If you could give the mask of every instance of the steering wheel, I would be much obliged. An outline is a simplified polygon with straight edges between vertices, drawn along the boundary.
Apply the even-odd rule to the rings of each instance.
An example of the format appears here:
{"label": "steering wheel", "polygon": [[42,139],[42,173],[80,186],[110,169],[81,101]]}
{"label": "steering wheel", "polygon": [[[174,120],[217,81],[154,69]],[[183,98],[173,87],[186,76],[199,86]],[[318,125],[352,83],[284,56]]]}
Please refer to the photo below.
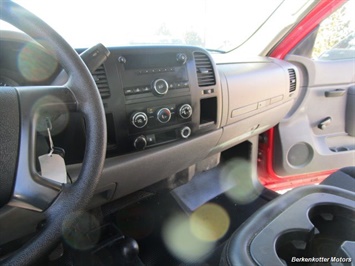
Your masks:
{"label": "steering wheel", "polygon": [[[69,75],[68,83],[61,86],[4,87],[0,89],[0,186],[0,220],[2,210],[6,208],[23,208],[43,212],[47,221],[44,227],[37,236],[14,253],[3,260],[0,260],[0,265],[24,265],[33,263],[51,250],[60,238],[63,221],[84,210],[94,192],[102,171],[105,157],[106,145],[106,129],[105,114],[97,87],[89,71],[79,56],[66,41],[44,22],[34,15],[20,6],[8,0],[0,0],[0,19],[4,20],[18,28],[40,43],[48,52],[53,54]],[[74,184],[63,185],[47,180],[39,175],[35,168],[35,146],[36,124],[41,117],[41,113],[63,108],[63,104],[67,109],[82,113],[85,121],[86,148],[81,171],[77,180]],[[45,101],[38,100],[45,97]]]}

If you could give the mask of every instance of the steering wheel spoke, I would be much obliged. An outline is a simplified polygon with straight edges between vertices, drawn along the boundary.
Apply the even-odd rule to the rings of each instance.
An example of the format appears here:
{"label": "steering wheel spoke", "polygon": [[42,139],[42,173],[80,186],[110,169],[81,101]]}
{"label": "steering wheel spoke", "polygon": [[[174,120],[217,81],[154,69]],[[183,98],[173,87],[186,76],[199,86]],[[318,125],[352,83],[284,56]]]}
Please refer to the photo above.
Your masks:
{"label": "steering wheel spoke", "polygon": [[62,116],[68,116],[70,111],[75,111],[77,107],[76,99],[71,91],[65,86],[39,86],[35,87],[19,87],[15,88],[18,94],[20,110],[20,132],[19,136],[20,140],[18,162],[18,167],[16,174],[14,189],[9,205],[38,211],[44,211],[57,196],[58,192],[61,188],[61,184],[41,176],[35,168],[37,158],[35,152],[36,138],[36,134],[47,134],[46,120],[50,120],[54,122]]}
{"label": "steering wheel spoke", "polygon": [[18,92],[21,106],[27,109],[27,111],[38,111],[38,108],[42,107],[46,107],[50,106],[54,108],[60,108],[65,105],[70,111],[76,111],[77,105],[77,101],[73,93],[68,86],[64,85],[65,86],[27,86],[15,87]]}

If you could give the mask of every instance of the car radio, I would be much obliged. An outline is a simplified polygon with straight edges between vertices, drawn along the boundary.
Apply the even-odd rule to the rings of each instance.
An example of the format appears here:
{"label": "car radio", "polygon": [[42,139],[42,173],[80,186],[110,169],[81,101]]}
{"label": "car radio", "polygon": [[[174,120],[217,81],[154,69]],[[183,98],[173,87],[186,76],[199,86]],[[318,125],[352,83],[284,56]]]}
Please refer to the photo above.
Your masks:
{"label": "car radio", "polygon": [[183,53],[164,53],[162,54],[129,54],[118,56],[118,62],[119,62],[126,108],[126,119],[128,126],[128,130],[129,138],[135,148],[139,150],[144,148],[169,142],[181,138],[188,138],[192,132],[191,117],[193,113],[189,80],[186,67],[187,55]]}

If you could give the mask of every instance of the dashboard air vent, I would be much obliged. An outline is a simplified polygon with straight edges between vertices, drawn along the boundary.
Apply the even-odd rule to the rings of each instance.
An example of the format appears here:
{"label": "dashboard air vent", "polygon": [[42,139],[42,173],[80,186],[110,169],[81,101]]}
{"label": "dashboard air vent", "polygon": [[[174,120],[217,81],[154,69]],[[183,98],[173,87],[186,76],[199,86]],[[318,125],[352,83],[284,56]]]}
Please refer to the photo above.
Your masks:
{"label": "dashboard air vent", "polygon": [[215,76],[212,64],[209,58],[206,54],[200,52],[196,52],[195,51],[194,56],[196,67],[197,72],[198,84],[200,87],[204,87],[214,85],[216,84]]}
{"label": "dashboard air vent", "polygon": [[110,91],[108,83],[105,69],[103,65],[102,65],[96,69],[92,74],[92,75],[97,86],[102,99],[110,97]]}
{"label": "dashboard air vent", "polygon": [[295,91],[296,89],[296,77],[295,70],[293,69],[288,69],[290,81],[290,87],[289,91],[290,93]]}

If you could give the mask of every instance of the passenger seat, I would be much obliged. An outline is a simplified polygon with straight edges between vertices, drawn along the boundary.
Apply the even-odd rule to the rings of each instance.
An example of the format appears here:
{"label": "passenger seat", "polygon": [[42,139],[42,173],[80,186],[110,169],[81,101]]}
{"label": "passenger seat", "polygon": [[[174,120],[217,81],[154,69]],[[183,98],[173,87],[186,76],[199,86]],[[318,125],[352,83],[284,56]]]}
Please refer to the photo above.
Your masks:
{"label": "passenger seat", "polygon": [[323,185],[328,185],[337,187],[348,190],[354,192],[355,192],[355,166],[351,166],[353,167],[347,167],[340,169],[327,177],[324,181],[320,183]]}

